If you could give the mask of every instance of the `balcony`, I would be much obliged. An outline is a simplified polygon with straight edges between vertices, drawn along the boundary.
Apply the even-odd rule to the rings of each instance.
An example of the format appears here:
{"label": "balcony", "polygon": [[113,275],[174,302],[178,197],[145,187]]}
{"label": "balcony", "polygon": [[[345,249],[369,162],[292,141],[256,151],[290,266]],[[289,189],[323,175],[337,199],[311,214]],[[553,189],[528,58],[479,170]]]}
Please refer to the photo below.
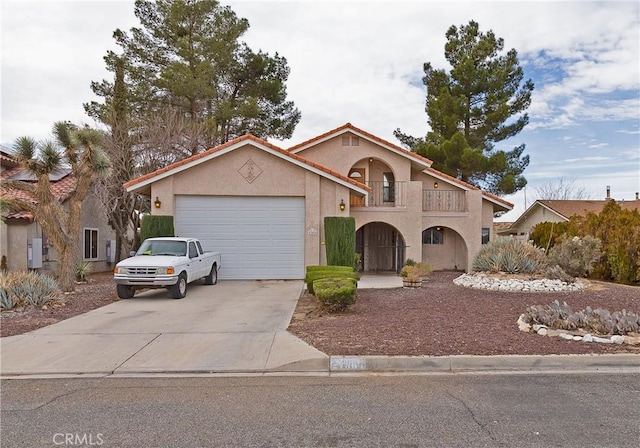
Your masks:
{"label": "balcony", "polygon": [[[371,181],[366,183],[371,189],[367,198],[351,195],[350,200],[350,207],[399,207],[406,206],[406,181],[393,182],[381,181]],[[369,199],[367,204],[366,199]]]}
{"label": "balcony", "polygon": [[458,212],[467,212],[468,210],[467,205],[466,192],[464,191],[431,189],[433,190],[423,190],[422,203],[422,211]]}

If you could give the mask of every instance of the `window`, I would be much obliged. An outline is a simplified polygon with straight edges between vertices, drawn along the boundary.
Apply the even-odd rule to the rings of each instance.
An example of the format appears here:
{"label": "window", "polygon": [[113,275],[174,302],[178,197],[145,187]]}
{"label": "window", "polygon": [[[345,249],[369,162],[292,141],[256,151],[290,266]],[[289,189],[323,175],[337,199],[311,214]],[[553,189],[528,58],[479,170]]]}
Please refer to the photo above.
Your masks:
{"label": "window", "polygon": [[427,229],[422,232],[422,244],[444,244],[444,230],[440,227],[432,227]]}
{"label": "window", "polygon": [[83,258],[86,260],[98,260],[98,229],[84,228],[84,234],[83,243],[84,249]]}
{"label": "window", "polygon": [[347,135],[343,135],[342,138],[342,146],[350,146],[350,137]]}
{"label": "window", "polygon": [[189,242],[189,258],[197,258],[198,256],[198,251],[194,242]]}
{"label": "window", "polygon": [[383,175],[383,202],[395,202],[395,186],[393,173],[389,172],[385,172]]}
{"label": "window", "polygon": [[351,146],[359,146],[359,137],[357,136],[352,136],[351,139]]}
{"label": "window", "polygon": [[490,229],[488,228],[482,228],[482,235],[481,233],[482,244],[486,244],[489,243],[490,237]]}

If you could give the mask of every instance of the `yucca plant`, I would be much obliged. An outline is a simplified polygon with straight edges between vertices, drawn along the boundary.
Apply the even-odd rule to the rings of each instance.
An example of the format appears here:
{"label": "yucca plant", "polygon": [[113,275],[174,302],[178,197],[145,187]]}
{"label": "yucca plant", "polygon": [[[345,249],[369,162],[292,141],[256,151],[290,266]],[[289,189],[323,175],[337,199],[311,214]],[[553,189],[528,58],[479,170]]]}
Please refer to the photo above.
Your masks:
{"label": "yucca plant", "polygon": [[89,261],[82,261],[77,264],[76,269],[76,280],[80,282],[86,282],[88,276],[92,271],[92,263]]}

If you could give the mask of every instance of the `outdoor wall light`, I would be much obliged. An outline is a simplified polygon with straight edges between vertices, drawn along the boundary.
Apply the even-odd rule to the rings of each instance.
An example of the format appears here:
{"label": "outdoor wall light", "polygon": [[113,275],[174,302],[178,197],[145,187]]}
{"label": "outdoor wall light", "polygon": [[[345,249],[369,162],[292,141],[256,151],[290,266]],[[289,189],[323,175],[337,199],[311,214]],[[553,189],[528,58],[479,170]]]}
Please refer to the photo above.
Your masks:
{"label": "outdoor wall light", "polygon": [[438,181],[434,182],[434,188],[437,189],[438,187],[438,182],[436,182]]}
{"label": "outdoor wall light", "polygon": [[156,199],[154,202],[155,209],[156,208],[160,208],[161,206],[161,202],[157,196]]}
{"label": "outdoor wall light", "polygon": [[343,199],[341,199],[341,201],[339,205],[340,210],[343,211],[344,211],[346,206]]}

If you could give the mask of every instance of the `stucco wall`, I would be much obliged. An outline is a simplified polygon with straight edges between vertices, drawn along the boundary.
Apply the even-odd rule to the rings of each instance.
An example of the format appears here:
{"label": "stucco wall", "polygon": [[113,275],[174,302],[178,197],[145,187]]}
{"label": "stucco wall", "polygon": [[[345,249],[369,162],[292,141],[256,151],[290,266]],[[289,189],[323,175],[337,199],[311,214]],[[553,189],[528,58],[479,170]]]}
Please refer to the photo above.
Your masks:
{"label": "stucco wall", "polygon": [[358,146],[342,146],[342,137],[347,136],[351,138],[355,134],[345,133],[297,153],[304,157],[326,166],[346,176],[352,167],[366,169],[365,179],[357,179],[366,182],[371,180],[382,181],[382,172],[388,170],[375,161],[384,161],[393,174],[396,181],[409,181],[411,176],[411,164],[409,160],[360,137]]}
{"label": "stucco wall", "polygon": [[[29,223],[23,220],[16,220],[8,224],[2,223],[2,254],[7,255],[8,264],[11,271],[26,270],[28,265],[27,260],[27,242],[29,238],[43,238],[42,271],[55,273],[58,268],[58,254],[52,246],[47,246],[46,234],[37,221]],[[98,229],[98,260],[92,262],[92,272],[110,271],[114,267],[106,263],[106,241],[115,239],[115,235],[107,224],[106,210],[94,195],[90,195],[83,201],[80,232],[77,239],[79,257],[82,261],[83,249],[83,231],[84,227]]]}
{"label": "stucco wall", "polygon": [[[151,184],[152,202],[157,197],[163,202],[159,209],[153,208],[151,213],[162,215],[174,215],[176,195],[252,196],[305,197],[305,265],[326,264],[323,221],[325,216],[349,216],[349,198],[350,190],[346,187],[319,175],[289,161],[249,145],[246,145],[233,151]],[[345,203],[345,211],[340,211],[339,204],[342,199]]]}

